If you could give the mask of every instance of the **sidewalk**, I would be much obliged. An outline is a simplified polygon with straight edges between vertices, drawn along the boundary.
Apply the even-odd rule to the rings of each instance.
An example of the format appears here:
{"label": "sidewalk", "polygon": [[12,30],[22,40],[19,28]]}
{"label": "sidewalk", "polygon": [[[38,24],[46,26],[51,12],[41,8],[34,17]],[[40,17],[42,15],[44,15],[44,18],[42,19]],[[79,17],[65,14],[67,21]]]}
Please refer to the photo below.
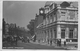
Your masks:
{"label": "sidewalk", "polygon": [[40,42],[32,42],[30,43],[37,44],[48,46],[52,46],[56,48],[60,48],[69,49],[78,49],[72,46],[58,46],[54,44],[50,45],[50,44],[43,42],[38,43]]}

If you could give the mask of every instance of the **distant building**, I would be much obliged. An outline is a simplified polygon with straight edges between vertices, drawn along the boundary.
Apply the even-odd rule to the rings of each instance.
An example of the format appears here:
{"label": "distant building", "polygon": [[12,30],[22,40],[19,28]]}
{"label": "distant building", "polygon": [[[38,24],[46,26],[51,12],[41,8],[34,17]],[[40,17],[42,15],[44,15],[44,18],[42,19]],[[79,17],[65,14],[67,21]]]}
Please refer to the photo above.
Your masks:
{"label": "distant building", "polygon": [[9,23],[5,24],[5,31],[7,35],[9,31],[9,24],[7,24]]}
{"label": "distant building", "polygon": [[[45,12],[45,16],[40,15],[40,13],[37,17],[36,15],[36,20],[38,21],[35,21],[35,26],[36,24],[35,29],[36,30],[34,30],[37,37],[37,40],[40,41],[44,41],[50,43],[50,41],[53,41],[51,42],[56,44],[57,40],[61,40],[61,44],[65,44],[62,42],[66,41],[68,45],[69,44],[75,44],[76,43],[77,45],[78,39],[78,5],[77,7],[78,3],[79,2],[59,2],[61,3],[57,2],[51,2],[53,1],[49,2],[45,2],[47,3],[45,4],[43,12]],[[45,19],[42,18],[46,17],[45,18]],[[42,11],[41,12],[42,14]]]}

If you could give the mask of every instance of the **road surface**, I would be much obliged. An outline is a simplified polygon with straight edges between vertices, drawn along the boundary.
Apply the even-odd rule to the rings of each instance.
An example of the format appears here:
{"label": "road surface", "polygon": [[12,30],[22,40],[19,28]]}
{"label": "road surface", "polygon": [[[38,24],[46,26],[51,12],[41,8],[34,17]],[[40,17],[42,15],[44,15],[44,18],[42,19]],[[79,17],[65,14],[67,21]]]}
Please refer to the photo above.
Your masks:
{"label": "road surface", "polygon": [[23,47],[25,49],[57,49],[55,50],[65,49],[63,48],[56,48],[53,46],[49,46],[37,44],[29,43],[18,42],[18,47]]}

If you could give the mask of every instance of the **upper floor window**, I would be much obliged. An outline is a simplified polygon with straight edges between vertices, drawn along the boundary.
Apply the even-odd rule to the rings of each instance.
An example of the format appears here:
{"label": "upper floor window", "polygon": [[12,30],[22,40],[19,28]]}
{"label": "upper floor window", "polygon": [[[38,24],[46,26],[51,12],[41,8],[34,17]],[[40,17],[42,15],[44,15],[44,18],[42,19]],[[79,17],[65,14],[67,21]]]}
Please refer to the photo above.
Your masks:
{"label": "upper floor window", "polygon": [[65,16],[66,12],[61,12],[61,16]]}
{"label": "upper floor window", "polygon": [[54,4],[50,5],[50,10],[53,9],[53,5]]}
{"label": "upper floor window", "polygon": [[69,13],[70,19],[74,19],[75,17],[75,11],[70,10]]}
{"label": "upper floor window", "polygon": [[60,12],[63,14],[65,14],[65,12]]}

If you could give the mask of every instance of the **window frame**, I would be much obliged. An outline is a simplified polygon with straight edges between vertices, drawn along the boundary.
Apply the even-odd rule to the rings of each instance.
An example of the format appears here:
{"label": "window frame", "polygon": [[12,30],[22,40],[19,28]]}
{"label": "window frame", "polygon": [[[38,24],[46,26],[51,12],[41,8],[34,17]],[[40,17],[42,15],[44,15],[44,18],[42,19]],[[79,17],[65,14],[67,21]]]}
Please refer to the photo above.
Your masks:
{"label": "window frame", "polygon": [[[74,34],[74,29],[69,29],[69,38],[73,38],[73,34]],[[70,30],[72,30],[70,31]],[[72,31],[72,32],[71,31]]]}
{"label": "window frame", "polygon": [[[62,30],[61,28],[61,38],[65,38],[65,30],[66,31],[64,27]],[[64,31],[64,32],[62,31],[63,29]]]}

